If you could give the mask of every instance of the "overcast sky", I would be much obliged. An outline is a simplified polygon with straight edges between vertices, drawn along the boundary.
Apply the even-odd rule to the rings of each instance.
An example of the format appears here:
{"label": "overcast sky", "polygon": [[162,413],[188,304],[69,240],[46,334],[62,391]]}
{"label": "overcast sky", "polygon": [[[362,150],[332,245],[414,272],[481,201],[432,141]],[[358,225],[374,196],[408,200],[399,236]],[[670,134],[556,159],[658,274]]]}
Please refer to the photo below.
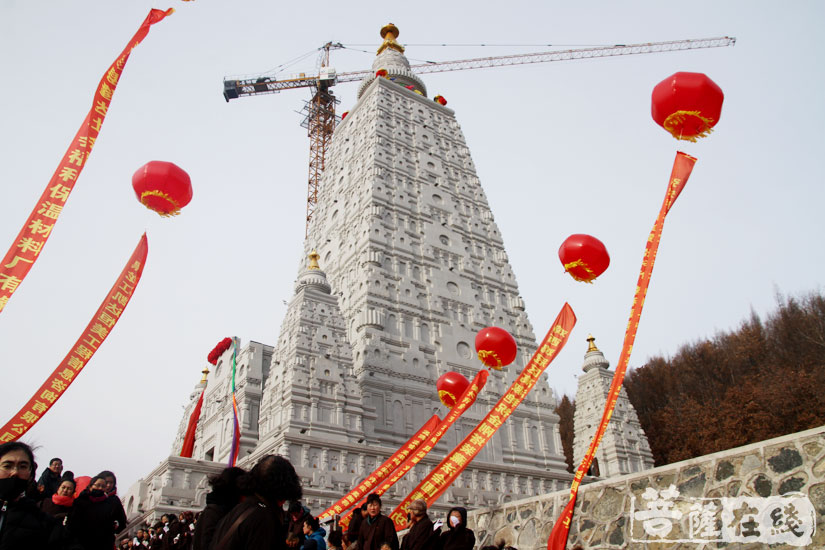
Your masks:
{"label": "overcast sky", "polygon": [[[0,316],[0,361],[5,372],[0,422],[11,417],[63,358],[104,297],[144,230],[148,230],[149,254],[143,279],[119,324],[70,389],[25,439],[39,446],[39,463],[59,454],[79,476],[110,468],[119,474],[122,491],[167,456],[185,404],[212,347],[226,335],[271,344],[276,341],[302,256],[309,143],[297,112],[311,93],[301,90],[223,102],[223,76],[264,73],[334,40],[351,47],[332,53],[332,65],[340,71],[369,69],[384,23],[395,22],[412,63],[540,51],[538,47],[437,47],[430,44],[602,45],[735,35],[736,47],[423,75],[431,96],[444,95],[460,123],[503,238],[536,335],[541,338],[566,300],[580,320],[567,347],[547,371],[554,389],[573,396],[589,332],[613,365],[618,358],[646,239],[663,198],[676,150],[699,157],[691,178],[668,218],[631,362],[638,367],[655,355],[672,355],[684,344],[735,328],[753,310],[762,316],[774,308],[776,291],[792,295],[822,289],[825,259],[821,160],[825,122],[821,28],[825,21],[825,2],[434,2],[395,4],[384,2],[290,2],[200,0],[166,3],[114,0],[1,0],[0,5],[0,121],[0,248],[10,246],[87,112],[98,81],[151,8],[176,7],[177,13],[156,25],[128,62],[94,151],[38,263]],[[650,90],[677,70],[707,73],[726,93],[717,131],[697,144],[675,141],[650,118]],[[191,174],[195,197],[179,218],[161,219],[138,204],[131,189],[131,174],[149,160],[173,161]],[[612,258],[610,269],[593,285],[577,283],[564,273],[557,256],[558,245],[571,233],[589,233],[603,240]],[[342,112],[355,104],[356,83],[334,87]],[[315,52],[280,75],[315,71]]]}

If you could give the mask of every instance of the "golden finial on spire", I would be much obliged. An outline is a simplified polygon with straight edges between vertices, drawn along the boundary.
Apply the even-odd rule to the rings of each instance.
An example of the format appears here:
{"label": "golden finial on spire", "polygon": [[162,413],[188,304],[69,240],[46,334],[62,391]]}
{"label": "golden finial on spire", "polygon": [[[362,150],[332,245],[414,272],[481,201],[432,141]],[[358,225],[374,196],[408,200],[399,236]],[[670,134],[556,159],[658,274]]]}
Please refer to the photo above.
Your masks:
{"label": "golden finial on spire", "polygon": [[385,49],[390,48],[395,50],[403,54],[405,48],[396,42],[399,32],[398,28],[393,23],[389,23],[381,28],[380,34],[384,41],[377,51],[377,54],[381,54]]}
{"label": "golden finial on spire", "polygon": [[208,368],[209,367],[205,367],[202,372],[203,375],[202,378],[200,382],[204,385],[207,381],[207,377],[210,372]]}
{"label": "golden finial on spire", "polygon": [[589,334],[588,338],[586,340],[589,344],[589,346],[587,352],[595,351],[599,351],[595,344],[595,339],[592,334]]}
{"label": "golden finial on spire", "polygon": [[308,256],[309,261],[308,270],[321,270],[318,261],[320,256],[314,248]]}

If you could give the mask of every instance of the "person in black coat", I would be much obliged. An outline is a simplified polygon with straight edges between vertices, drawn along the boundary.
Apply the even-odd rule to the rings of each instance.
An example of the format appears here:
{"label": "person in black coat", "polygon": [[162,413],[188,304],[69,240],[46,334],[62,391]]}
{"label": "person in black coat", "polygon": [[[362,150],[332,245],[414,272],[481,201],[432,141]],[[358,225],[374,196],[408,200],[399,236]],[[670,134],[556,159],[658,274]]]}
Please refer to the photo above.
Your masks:
{"label": "person in black coat", "polygon": [[383,544],[387,544],[391,550],[399,550],[399,545],[394,523],[390,518],[380,513],[382,504],[380,497],[377,493],[371,493],[367,498],[367,515],[361,525],[358,538],[358,550],[380,550]]}
{"label": "person in black coat", "polygon": [[56,491],[52,496],[41,501],[39,505],[42,510],[57,519],[62,523],[70,511],[74,500],[75,482],[70,479],[64,479]]}
{"label": "person in black coat", "polygon": [[357,542],[358,537],[363,519],[367,516],[367,505],[365,501],[360,508],[356,508],[352,513],[351,518],[346,532],[347,546]]}
{"label": "person in black coat", "polygon": [[246,475],[238,481],[242,490],[250,495],[227,514],[218,524],[209,550],[286,550],[286,534],[287,520],[283,510],[283,502],[299,500],[302,495],[300,480],[293,467],[287,459],[274,455],[267,455]]}
{"label": "person in black coat", "polygon": [[47,469],[43,471],[39,480],[38,481],[38,486],[42,487],[41,498],[45,499],[51,497],[57,490],[61,482],[61,476],[63,469],[63,463],[61,458],[52,458]]}
{"label": "person in black coat", "polygon": [[439,548],[439,535],[434,529],[432,520],[428,517],[426,501],[422,499],[418,499],[411,502],[408,508],[410,514],[410,518],[408,523],[409,531],[403,538],[400,549],[403,550],[433,550]]}
{"label": "person in black coat", "polygon": [[227,513],[239,503],[242,495],[238,482],[241,477],[247,473],[240,467],[230,467],[224,469],[219,475],[212,477],[209,481],[212,487],[211,492],[206,495],[206,506],[201,513],[195,526],[193,537],[192,550],[208,550],[212,540],[218,523]]}
{"label": "person in black coat", "polygon": [[449,530],[441,533],[440,540],[442,550],[473,550],[475,543],[475,539],[474,532],[467,528],[467,512],[465,508],[461,507],[454,507],[450,511],[447,517],[447,523]]}
{"label": "person in black coat", "polygon": [[294,545],[288,544],[288,546],[302,548],[305,541],[306,536],[303,530],[304,524],[307,518],[312,517],[309,509],[302,505],[300,501],[294,501],[290,503],[287,511],[288,515],[288,520],[287,535],[293,535],[289,539],[293,541],[297,539],[297,541]]}
{"label": "person in black coat", "polygon": [[108,498],[105,492],[106,480],[99,475],[92,478],[89,486],[75,499],[67,520],[67,525],[72,536],[82,545],[85,550],[111,550],[115,543],[115,535],[124,529],[126,525],[126,517],[119,499],[115,496]]}
{"label": "person in black coat", "polygon": [[25,496],[26,491],[35,476],[36,466],[33,453],[29,446],[20,442],[0,443],[0,550],[34,549],[45,550],[63,548],[64,541],[64,531],[58,521],[38,508],[34,500]]}

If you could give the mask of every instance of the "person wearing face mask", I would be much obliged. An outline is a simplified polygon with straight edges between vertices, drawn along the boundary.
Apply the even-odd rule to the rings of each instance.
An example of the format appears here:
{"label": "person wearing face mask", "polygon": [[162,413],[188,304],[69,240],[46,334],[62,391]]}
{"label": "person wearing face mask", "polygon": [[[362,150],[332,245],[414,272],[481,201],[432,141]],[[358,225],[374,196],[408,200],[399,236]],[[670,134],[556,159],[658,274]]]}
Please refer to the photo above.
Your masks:
{"label": "person wearing face mask", "polygon": [[73,480],[69,479],[64,479],[59,486],[56,492],[50,497],[45,499],[40,502],[40,508],[45,512],[56,518],[62,523],[68,515],[74,501],[74,496],[75,484]]}
{"label": "person wearing face mask", "polygon": [[475,539],[474,532],[466,527],[467,521],[467,513],[465,508],[461,507],[454,507],[450,511],[447,517],[448,530],[441,533],[440,540],[442,550],[473,550],[475,543]]}
{"label": "person wearing face mask", "polygon": [[105,478],[99,475],[92,478],[88,488],[81,493],[75,500],[67,519],[67,525],[71,534],[81,545],[86,550],[111,550],[115,543],[115,535],[125,527],[126,521],[122,506],[117,507],[105,493],[107,482]]}
{"label": "person wearing face mask", "polygon": [[24,495],[35,475],[36,466],[33,453],[29,445],[19,442],[0,443],[0,549],[60,549],[65,541],[62,527],[58,521],[39,509],[33,500]]}

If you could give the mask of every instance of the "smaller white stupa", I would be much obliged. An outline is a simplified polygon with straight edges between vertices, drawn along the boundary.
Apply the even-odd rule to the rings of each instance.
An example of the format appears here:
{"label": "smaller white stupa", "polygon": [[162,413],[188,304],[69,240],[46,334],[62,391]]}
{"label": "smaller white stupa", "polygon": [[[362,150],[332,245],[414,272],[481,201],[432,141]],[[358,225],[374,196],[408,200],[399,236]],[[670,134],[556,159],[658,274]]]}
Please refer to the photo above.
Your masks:
{"label": "smaller white stupa", "polygon": [[[614,477],[651,468],[655,465],[646,436],[640,425],[637,415],[627,396],[626,391],[622,388],[612,415],[590,470],[590,475],[603,478]],[[579,377],[575,401],[573,462],[575,467],[579,464],[586,453],[601,420],[614,373],[609,367],[609,363],[595,344],[595,339],[591,334],[587,339],[589,346],[584,358],[583,368],[584,374]]]}

